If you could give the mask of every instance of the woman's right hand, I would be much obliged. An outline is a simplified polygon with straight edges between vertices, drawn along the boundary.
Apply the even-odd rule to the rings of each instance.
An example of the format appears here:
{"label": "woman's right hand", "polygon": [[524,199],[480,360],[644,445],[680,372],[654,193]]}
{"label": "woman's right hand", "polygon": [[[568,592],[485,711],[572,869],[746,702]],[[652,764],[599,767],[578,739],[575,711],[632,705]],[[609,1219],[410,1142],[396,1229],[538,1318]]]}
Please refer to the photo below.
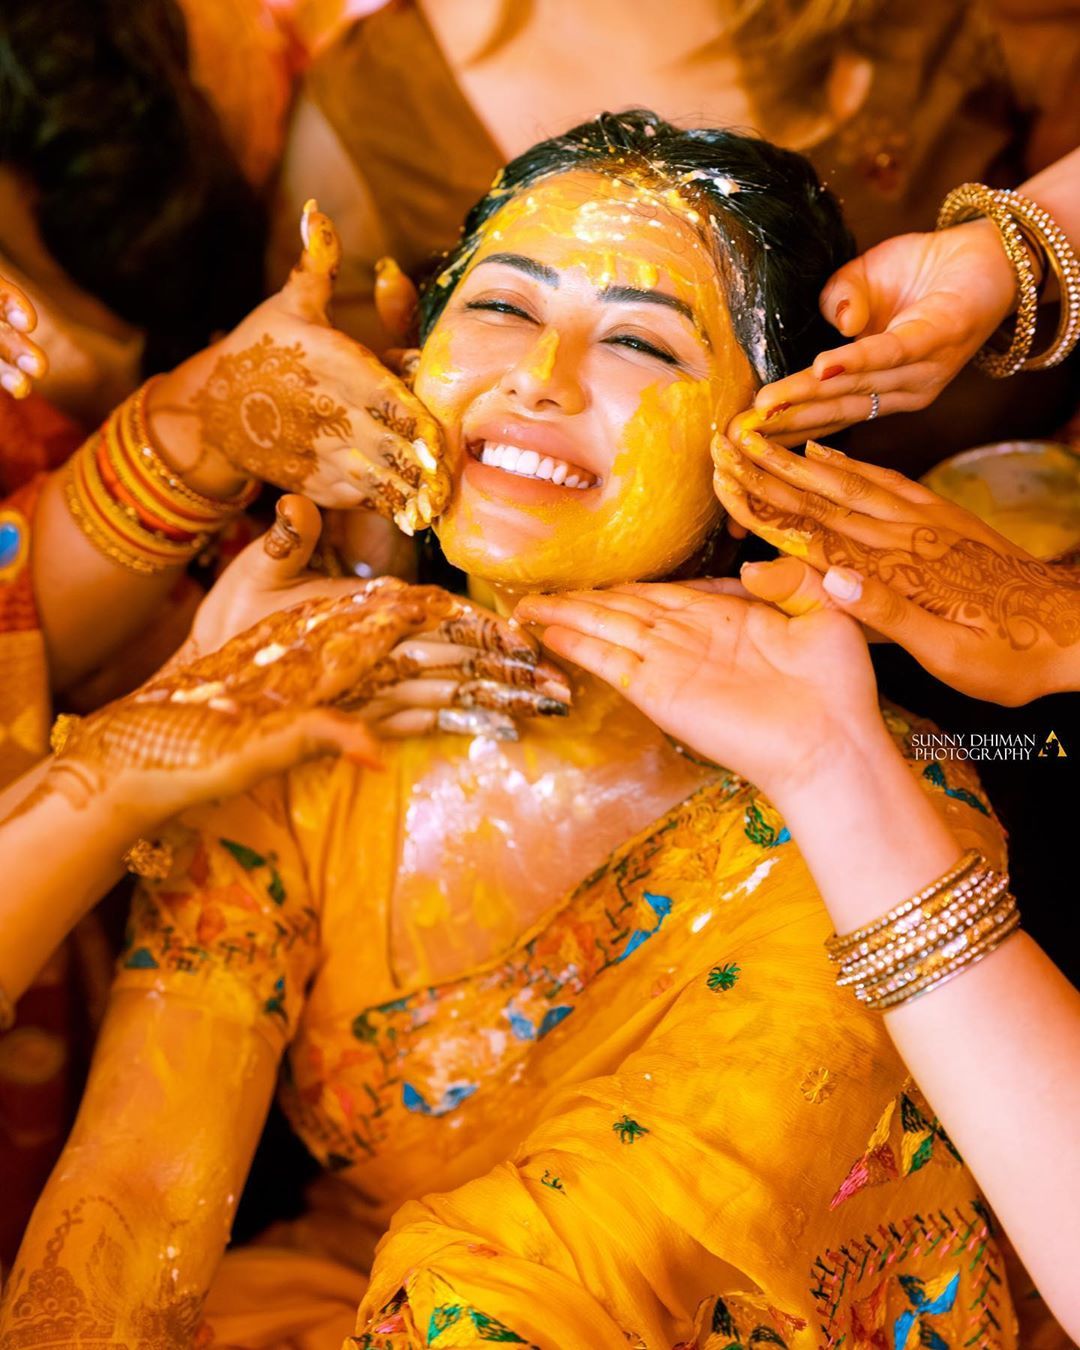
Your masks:
{"label": "woman's right hand", "polygon": [[828,435],[869,417],[872,393],[878,395],[880,416],[925,408],[941,393],[1011,312],[1016,299],[1016,281],[994,224],[981,218],[943,231],[904,235],[888,239],[843,266],[829,279],[820,296],[821,313],[850,343],[820,353],[810,367],[760,389],[754,407],[769,436],[789,445]]}
{"label": "woman's right hand", "polygon": [[0,386],[15,398],[24,398],[31,392],[31,378],[41,378],[47,372],[48,362],[44,352],[27,336],[37,325],[37,315],[34,307],[24,293],[5,277],[0,276]]}
{"label": "woman's right hand", "polygon": [[309,202],[302,221],[303,254],[282,290],[261,304],[226,337],[155,383],[146,406],[156,440],[190,487],[211,496],[229,496],[245,478],[255,477],[289,491],[303,492],[324,507],[375,510],[410,534],[439,515],[448,501],[451,482],[442,461],[444,437],[437,422],[400,379],[363,346],[331,327],[328,312],[341,248],[332,223]]}

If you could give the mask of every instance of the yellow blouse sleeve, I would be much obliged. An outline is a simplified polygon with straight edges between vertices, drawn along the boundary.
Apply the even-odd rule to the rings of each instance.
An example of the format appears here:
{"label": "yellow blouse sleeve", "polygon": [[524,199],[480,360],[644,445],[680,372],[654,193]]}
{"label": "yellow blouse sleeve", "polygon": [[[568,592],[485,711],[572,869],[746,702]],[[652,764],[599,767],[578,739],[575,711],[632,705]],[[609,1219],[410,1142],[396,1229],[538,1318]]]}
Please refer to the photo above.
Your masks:
{"label": "yellow blouse sleeve", "polygon": [[318,956],[319,916],[310,896],[303,860],[290,828],[284,780],[276,780],[226,804],[189,811],[163,835],[174,855],[170,872],[164,880],[143,882],[137,891],[115,987],[160,990],[195,1001],[225,1017],[253,1027],[267,1038],[277,1053],[291,1039]]}
{"label": "yellow blouse sleeve", "polygon": [[[628,1346],[712,1350],[744,1345],[819,1346],[1015,1345],[990,1221],[956,1152],[913,1086],[877,1018],[837,987],[823,948],[830,922],[786,830],[742,884],[756,890],[752,905],[721,889],[688,928],[666,1014],[612,1073],[584,1081],[560,1093],[510,1160],[452,1192],[404,1205],[380,1247],[350,1349],[467,1346],[494,1341],[549,1347],[624,1350]],[[999,851],[1000,832],[961,772],[939,782],[913,764],[927,791],[992,855]],[[747,810],[772,811],[751,791]],[[606,999],[626,998],[615,978]]]}

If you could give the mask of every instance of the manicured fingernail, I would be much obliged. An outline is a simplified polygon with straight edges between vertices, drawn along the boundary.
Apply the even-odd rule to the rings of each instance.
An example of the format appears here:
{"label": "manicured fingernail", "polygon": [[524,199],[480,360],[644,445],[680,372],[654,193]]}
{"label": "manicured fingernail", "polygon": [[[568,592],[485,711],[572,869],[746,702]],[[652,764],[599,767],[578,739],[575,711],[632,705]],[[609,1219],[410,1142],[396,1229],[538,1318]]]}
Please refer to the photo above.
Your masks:
{"label": "manicured fingernail", "polygon": [[856,572],[848,569],[840,568],[830,568],[825,574],[823,580],[823,587],[831,595],[840,601],[851,602],[859,599],[862,595],[863,583],[862,577]]}
{"label": "manicured fingernail", "polygon": [[540,713],[546,716],[557,716],[564,717],[569,715],[569,706],[566,702],[547,697],[538,700],[537,706]]}
{"label": "manicured fingernail", "polygon": [[14,328],[21,331],[26,331],[30,326],[30,317],[22,308],[13,304],[8,306],[5,317],[8,323]]}
{"label": "manicured fingernail", "polygon": [[412,441],[412,446],[423,469],[429,473],[435,472],[438,467],[438,461],[423,438],[418,438]]}
{"label": "manicured fingernail", "polygon": [[790,402],[782,402],[775,405],[764,414],[764,420],[768,421],[786,411],[792,406]]}
{"label": "manicured fingernail", "polygon": [[850,306],[850,300],[845,298],[838,302],[835,312],[835,323],[838,324],[843,315]]}
{"label": "manicured fingernail", "polygon": [[822,381],[830,380],[845,373],[845,367],[838,364],[827,367],[821,374],[819,378]]}
{"label": "manicured fingernail", "polygon": [[310,218],[312,213],[318,209],[316,199],[309,199],[303,204],[300,226],[300,231],[304,249],[310,248]]}
{"label": "manicured fingernail", "polygon": [[805,450],[807,457],[826,460],[836,457],[843,457],[842,452],[838,451],[809,439],[806,443]]}
{"label": "manicured fingernail", "polygon": [[26,392],[27,386],[26,376],[14,371],[6,371],[0,374],[0,385],[15,397],[20,397]]}
{"label": "manicured fingernail", "polygon": [[18,357],[17,364],[20,369],[30,375],[36,375],[39,371],[39,360],[34,354],[26,353]]}

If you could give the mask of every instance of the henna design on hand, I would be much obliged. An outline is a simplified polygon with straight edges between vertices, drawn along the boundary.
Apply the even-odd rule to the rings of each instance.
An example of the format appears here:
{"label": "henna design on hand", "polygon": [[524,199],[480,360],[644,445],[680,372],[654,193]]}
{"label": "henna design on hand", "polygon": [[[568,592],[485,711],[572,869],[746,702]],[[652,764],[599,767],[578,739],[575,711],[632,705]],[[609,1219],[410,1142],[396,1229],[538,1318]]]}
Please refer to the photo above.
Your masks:
{"label": "henna design on hand", "polygon": [[352,429],[346,408],[324,393],[316,392],[319,383],[306,364],[304,347],[299,342],[287,347],[278,344],[266,333],[254,345],[240,352],[220,356],[205,386],[193,397],[192,404],[199,421],[202,442],[218,451],[236,468],[285,488],[300,489],[317,466],[315,443],[320,436],[348,437]]}
{"label": "henna design on hand", "polygon": [[133,694],[86,718],[72,733],[56,766],[83,765],[118,773],[124,770],[195,770],[214,766],[252,741],[273,735],[301,710],[347,705],[364,677],[404,636],[433,628],[463,608],[459,599],[435,587],[410,587],[393,578],[380,578],[352,595],[311,601],[271,615],[211,655],[161,673]]}
{"label": "henna design on hand", "polygon": [[[106,1196],[87,1196],[62,1211],[61,1220],[46,1243],[44,1255],[34,1268],[16,1267],[0,1305],[0,1350],[67,1350],[79,1346],[124,1345],[129,1338],[142,1350],[173,1350],[178,1346],[198,1345],[205,1294],[199,1290],[178,1288],[163,1261],[153,1302],[130,1307],[124,1304],[125,1291],[118,1277],[129,1263],[137,1245],[136,1234],[118,1207]],[[85,1215],[90,1206],[104,1206],[108,1213],[90,1242],[84,1238],[79,1256],[62,1263],[65,1245],[73,1232],[89,1222]]]}
{"label": "henna design on hand", "polygon": [[1080,580],[1067,568],[1060,568],[1026,557],[1004,554],[980,541],[922,525],[913,529],[909,548],[876,548],[823,527],[814,516],[787,511],[757,495],[747,494],[747,505],[757,522],[775,531],[817,543],[826,566],[846,567],[881,580],[930,613],[970,627],[989,626],[1016,651],[1030,650],[1046,635],[1060,648],[1080,642]]}

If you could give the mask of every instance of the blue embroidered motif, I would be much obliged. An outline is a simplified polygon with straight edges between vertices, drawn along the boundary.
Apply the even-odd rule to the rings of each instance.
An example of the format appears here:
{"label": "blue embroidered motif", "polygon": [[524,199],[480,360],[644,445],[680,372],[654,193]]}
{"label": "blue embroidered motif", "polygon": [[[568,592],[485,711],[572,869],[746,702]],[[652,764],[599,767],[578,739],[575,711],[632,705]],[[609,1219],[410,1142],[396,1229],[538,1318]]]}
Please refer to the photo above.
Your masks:
{"label": "blue embroidered motif", "polygon": [[434,1106],[428,1103],[422,1094],[407,1081],[402,1088],[402,1101],[406,1109],[416,1113],[434,1117],[440,1117],[454,1110],[477,1090],[477,1084],[462,1083],[456,1084],[445,1090],[439,1102]]}
{"label": "blue embroidered motif", "polygon": [[953,1308],[959,1287],[959,1272],[957,1272],[942,1291],[934,1299],[927,1298],[923,1282],[916,1277],[900,1275],[899,1281],[913,1306],[901,1313],[894,1324],[893,1335],[893,1350],[905,1350],[911,1332],[918,1322],[919,1345],[930,1350],[949,1350],[947,1343],[930,1327],[922,1324],[921,1318],[947,1313]]}
{"label": "blue embroidered motif", "polygon": [[618,964],[628,957],[659,930],[663,922],[672,912],[672,901],[668,897],[644,891],[644,898],[657,916],[656,922],[651,929],[636,929],[631,933],[621,954],[613,960],[611,964]]}

